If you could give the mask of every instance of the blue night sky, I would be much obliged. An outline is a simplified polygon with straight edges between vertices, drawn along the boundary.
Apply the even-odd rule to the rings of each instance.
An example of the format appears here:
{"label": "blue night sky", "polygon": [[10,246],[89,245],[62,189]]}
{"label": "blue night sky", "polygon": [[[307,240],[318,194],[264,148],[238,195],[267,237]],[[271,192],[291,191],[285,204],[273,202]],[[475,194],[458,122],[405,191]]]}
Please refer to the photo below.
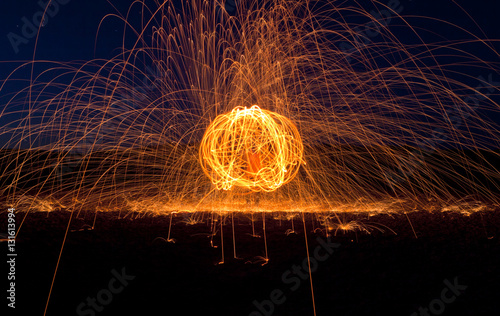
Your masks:
{"label": "blue night sky", "polygon": [[[48,19],[42,28],[37,46],[36,59],[42,59],[68,61],[73,60],[87,60],[97,57],[112,57],[114,49],[120,45],[123,24],[114,19],[107,19],[101,28],[100,35],[97,39],[97,48],[95,45],[98,26],[102,18],[107,14],[120,12],[125,13],[132,0],[108,1],[58,0],[59,6],[56,13]],[[49,0],[7,0],[0,3],[0,13],[2,17],[0,21],[0,46],[0,61],[32,60],[35,38],[28,39],[28,43],[19,44],[17,53],[10,43],[8,33],[14,33],[22,36],[23,18],[32,21],[34,17],[41,9],[40,5]],[[439,18],[461,25],[477,34],[481,34],[471,21],[467,21],[467,16],[455,6],[450,5],[451,0],[399,0],[403,8],[402,15],[420,15]],[[500,5],[499,1],[456,0],[460,5],[473,17],[489,39],[500,39],[500,22],[498,16]],[[422,26],[429,29],[433,29],[433,24],[429,21],[420,21]],[[440,29],[441,35],[453,37],[453,32]]]}
{"label": "blue night sky", "polygon": [[[109,20],[103,25],[101,38],[97,42],[97,50],[94,54],[96,36],[99,23],[106,14],[115,13],[113,7],[106,1],[59,0],[58,7],[46,21],[40,31],[40,35],[37,46],[36,59],[42,59],[62,61],[77,60],[87,60],[97,57],[110,57],[113,49],[120,45],[121,41],[120,34],[122,24],[111,22],[114,20]],[[0,52],[0,59],[4,61],[19,60],[28,60],[32,59],[35,46],[35,37],[28,39],[28,43],[22,43],[18,45],[18,53],[9,41],[8,34],[13,33],[22,36],[24,21],[31,21],[38,16],[37,14],[41,9],[40,3],[45,3],[46,0],[39,1],[35,0],[17,0],[15,1],[3,1],[0,5],[0,12],[4,15],[0,21],[1,36],[0,41],[3,48]],[[118,8],[123,12],[131,1],[115,1],[119,4]]]}
{"label": "blue night sky", "polygon": [[[35,60],[70,61],[84,61],[96,58],[110,58],[118,54],[122,41],[123,23],[115,18],[106,19],[102,25],[98,35],[97,34],[99,24],[105,15],[120,12],[124,15],[132,0],[87,1],[81,0],[57,0],[58,8],[41,27],[35,55]],[[0,2],[0,48],[0,78],[5,78],[20,62],[32,60],[35,46],[35,37],[28,38],[23,35],[23,30],[28,33],[32,30],[26,25],[26,21],[32,21],[40,16],[41,5],[48,0],[5,0]],[[481,35],[480,30],[456,6],[450,5],[451,0],[399,0],[400,4],[403,8],[402,16],[421,15],[443,19],[462,26],[477,35]],[[482,29],[488,39],[500,39],[500,20],[498,16],[500,9],[500,1],[455,0],[466,10]],[[456,37],[456,32],[451,29],[442,28],[428,20],[420,20],[417,25],[429,30],[436,30],[441,37],[452,39]],[[469,52],[475,55],[493,61],[495,57],[483,47],[475,47]],[[20,35],[26,38],[16,45],[10,44],[14,36],[19,40]],[[398,36],[405,37],[396,27],[393,31]],[[482,74],[478,69],[476,73],[471,73],[472,78]],[[4,94],[15,88],[11,87],[0,92]],[[496,50],[500,52],[500,44],[496,42]],[[496,79],[500,80],[500,74],[496,73]],[[0,139],[0,147],[4,145]],[[381,3],[398,0],[388,0]]]}

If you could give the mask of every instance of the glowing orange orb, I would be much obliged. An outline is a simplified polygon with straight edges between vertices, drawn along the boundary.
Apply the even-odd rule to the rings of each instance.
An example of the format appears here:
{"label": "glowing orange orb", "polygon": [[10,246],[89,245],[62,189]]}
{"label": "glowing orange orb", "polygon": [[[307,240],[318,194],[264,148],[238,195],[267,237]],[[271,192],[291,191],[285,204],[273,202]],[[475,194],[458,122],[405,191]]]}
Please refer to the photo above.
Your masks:
{"label": "glowing orange orb", "polygon": [[296,175],[303,160],[303,145],[297,128],[289,119],[276,113],[262,109],[255,105],[250,108],[242,107],[236,107],[231,112],[217,116],[207,129],[203,137],[199,151],[199,159],[204,172],[211,180],[217,189],[229,190],[235,186],[247,188],[253,191],[260,191],[271,192],[288,182]]}

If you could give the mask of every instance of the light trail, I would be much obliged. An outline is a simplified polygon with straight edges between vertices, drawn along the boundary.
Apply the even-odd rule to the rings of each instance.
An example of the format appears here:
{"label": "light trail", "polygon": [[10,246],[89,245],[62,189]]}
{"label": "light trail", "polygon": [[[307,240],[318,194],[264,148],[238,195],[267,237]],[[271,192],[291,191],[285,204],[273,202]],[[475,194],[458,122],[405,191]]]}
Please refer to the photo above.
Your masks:
{"label": "light trail", "polygon": [[255,105],[249,108],[237,107],[229,113],[217,116],[207,129],[201,143],[199,151],[200,155],[200,163],[205,173],[211,180],[217,189],[229,190],[234,186],[247,188],[253,191],[271,192],[292,180],[297,173],[303,158],[303,145],[298,131],[294,124],[281,115],[262,109]]}

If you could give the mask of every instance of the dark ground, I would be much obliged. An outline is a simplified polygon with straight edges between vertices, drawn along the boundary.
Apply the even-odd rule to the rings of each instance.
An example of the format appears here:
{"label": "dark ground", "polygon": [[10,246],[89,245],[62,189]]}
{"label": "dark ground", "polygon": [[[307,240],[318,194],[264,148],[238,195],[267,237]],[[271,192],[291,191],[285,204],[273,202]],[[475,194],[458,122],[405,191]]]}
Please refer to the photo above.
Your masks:
{"label": "dark ground", "polygon": [[[174,216],[171,236],[177,242],[168,243],[156,237],[167,237],[170,216],[148,216],[131,220],[131,216],[119,219],[117,213],[98,213],[95,229],[69,232],[56,277],[47,315],[94,315],[90,307],[82,305],[80,313],[76,309],[90,297],[100,296],[101,300],[110,301],[97,315],[179,315],[220,315],[313,315],[310,284],[307,274],[301,279],[302,269],[295,275],[287,271],[301,265],[306,255],[302,220],[294,219],[296,234],[286,235],[285,231],[291,227],[291,221],[280,221],[267,214],[266,226],[270,262],[264,266],[247,262],[265,254],[263,238],[252,238],[250,220],[244,215],[235,216],[236,251],[243,259],[233,260],[231,220],[229,216],[224,227],[225,264],[217,264],[221,259],[220,232],[212,239],[218,248],[210,247],[210,222],[193,225],[182,223],[183,215]],[[405,215],[377,215],[370,218],[369,223],[386,225],[397,233],[373,231],[369,233],[340,232],[330,240],[341,245],[328,255],[324,250],[319,253],[324,259],[312,274],[317,315],[409,315],[432,303],[434,314],[451,315],[497,315],[500,290],[500,211],[483,211],[467,216],[457,213],[433,213],[422,211],[408,214],[417,234],[416,239]],[[51,213],[29,213],[17,238],[16,291],[16,315],[43,315],[44,309],[70,213],[60,211]],[[319,222],[306,217],[309,247],[312,256],[320,238],[326,242],[324,232],[312,232]],[[136,277],[121,284],[111,283],[118,293],[107,298],[113,271]],[[273,312],[259,312],[253,301],[263,304],[268,311],[271,294],[276,288],[281,292]],[[73,218],[71,229],[79,229],[93,222],[93,214]],[[458,283],[458,296],[445,289],[445,299],[450,303],[442,303],[441,294],[447,286],[445,282]],[[342,215],[346,220],[355,219],[367,222],[367,215]],[[256,232],[262,235],[262,220],[255,222]],[[18,226],[26,213],[18,213],[16,217]],[[2,219],[2,231],[6,230]]]}

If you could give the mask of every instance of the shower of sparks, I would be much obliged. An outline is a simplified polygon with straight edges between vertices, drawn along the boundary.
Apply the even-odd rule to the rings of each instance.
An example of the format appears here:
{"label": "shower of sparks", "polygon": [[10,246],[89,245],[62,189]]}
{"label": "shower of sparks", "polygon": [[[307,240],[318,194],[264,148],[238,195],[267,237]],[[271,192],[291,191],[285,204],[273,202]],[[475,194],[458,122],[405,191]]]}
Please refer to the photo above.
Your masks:
{"label": "shower of sparks", "polygon": [[[26,87],[5,98],[6,107],[0,113],[4,126],[0,127],[0,136],[10,139],[3,150],[4,182],[0,194],[14,205],[34,201],[53,201],[75,210],[131,209],[132,201],[154,199],[158,208],[153,212],[201,211],[206,210],[221,211],[298,210],[312,212],[337,209],[339,205],[357,205],[364,209],[381,201],[439,201],[453,205],[457,197],[478,196],[488,202],[495,202],[500,175],[490,158],[498,159],[499,153],[488,148],[500,147],[500,128],[480,111],[498,112],[497,64],[468,54],[465,46],[478,45],[498,57],[487,39],[477,38],[447,43],[415,43],[409,46],[397,39],[388,26],[389,21],[421,39],[397,7],[384,7],[385,17],[370,13],[370,9],[343,5],[337,1],[255,0],[237,1],[229,14],[223,1],[156,1],[154,6],[144,1],[135,1],[128,16],[112,15],[125,22],[124,44],[119,54],[108,60],[94,60],[83,64],[59,62],[35,61],[24,64],[1,83],[1,90],[12,82],[26,82]],[[483,71],[479,86],[475,83],[465,84],[470,77],[463,65]],[[343,16],[361,15],[368,23],[359,26],[346,22]],[[360,38],[376,31],[378,40],[360,42]],[[30,67],[33,74],[29,79],[21,77]],[[141,11],[140,22],[132,14]],[[260,203],[247,203],[257,196]]]}
{"label": "shower of sparks", "polygon": [[[136,0],[125,15],[109,15],[105,18],[118,18],[124,23],[123,44],[119,54],[108,60],[94,60],[83,63],[36,61],[24,63],[5,79],[0,79],[0,101],[5,105],[0,112],[0,138],[9,140],[1,151],[0,199],[21,212],[71,210],[63,245],[75,220],[92,213],[93,220],[75,230],[94,229],[98,212],[131,218],[149,214],[169,216],[168,233],[154,240],[175,242],[175,230],[184,225],[209,224],[210,245],[217,248],[214,236],[220,236],[221,264],[225,261],[224,228],[232,227],[233,257],[237,258],[235,214],[249,219],[253,237],[262,238],[263,256],[253,262],[269,262],[265,219],[277,219],[287,235],[296,233],[296,221],[302,222],[308,261],[307,223],[312,223],[314,231],[326,234],[387,232],[395,233],[391,228],[351,216],[404,212],[416,239],[418,235],[407,214],[415,210],[472,213],[498,208],[499,170],[491,161],[500,158],[500,134],[499,124],[483,113],[498,113],[498,55],[489,39],[474,37],[459,26],[453,26],[466,37],[463,41],[422,43],[421,29],[412,26],[411,17],[405,18],[394,0],[388,6],[376,1],[367,1],[382,8],[385,14],[363,7],[366,2],[274,0],[238,0],[233,7],[223,0],[156,1]],[[495,63],[469,54],[470,45],[480,46],[494,56]],[[402,41],[388,28],[389,20],[414,41],[411,45]],[[11,83],[27,83],[12,95],[1,95]],[[484,74],[472,83],[467,69],[479,70]],[[345,21],[351,17],[367,20],[360,26]],[[47,311],[57,272],[57,264],[46,304]],[[312,275],[310,274],[311,294],[315,313]],[[377,41],[366,39],[376,32]],[[139,11],[139,22],[132,16]]]}

